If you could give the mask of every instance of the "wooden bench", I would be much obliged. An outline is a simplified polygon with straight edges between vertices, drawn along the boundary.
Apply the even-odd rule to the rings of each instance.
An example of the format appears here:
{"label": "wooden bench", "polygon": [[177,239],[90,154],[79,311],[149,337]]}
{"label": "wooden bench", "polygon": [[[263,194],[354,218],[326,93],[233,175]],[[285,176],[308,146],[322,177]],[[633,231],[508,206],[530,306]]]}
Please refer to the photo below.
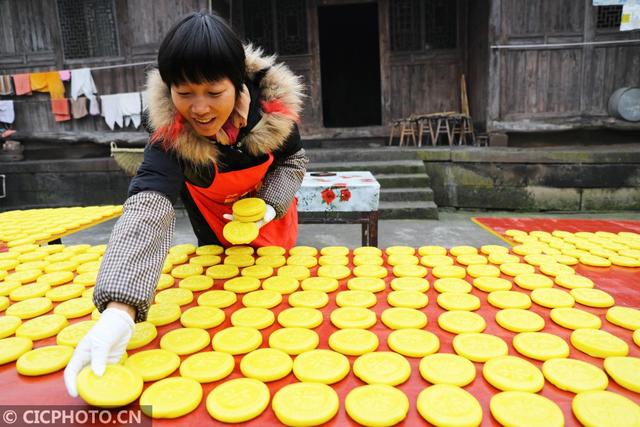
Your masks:
{"label": "wooden bench", "polygon": [[300,189],[297,194],[298,202],[299,224],[362,224],[362,246],[378,246],[378,213],[380,185],[369,171],[345,171],[343,172],[307,172]]}

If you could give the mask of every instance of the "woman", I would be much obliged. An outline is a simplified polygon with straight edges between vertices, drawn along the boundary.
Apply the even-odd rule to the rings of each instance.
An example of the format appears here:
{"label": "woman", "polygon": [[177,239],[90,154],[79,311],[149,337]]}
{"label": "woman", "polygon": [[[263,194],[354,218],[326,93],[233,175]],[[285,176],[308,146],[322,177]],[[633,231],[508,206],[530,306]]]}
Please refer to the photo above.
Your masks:
{"label": "woman", "polygon": [[199,243],[229,245],[221,233],[234,201],[247,196],[263,198],[267,205],[267,212],[253,246],[280,245],[288,248],[295,245],[297,234],[297,215],[295,194],[301,184],[308,160],[302,147],[296,123],[302,102],[302,88],[298,78],[282,64],[274,64],[274,58],[261,56],[261,51],[243,45],[224,20],[215,15],[193,13],[176,24],[161,43],[158,56],[158,69],[149,74],[147,82],[148,124],[152,133],[142,164],[130,185],[122,216],[114,228],[98,276],[94,293],[94,303],[102,314],[100,319],[79,344],[65,372],[65,384],[70,394],[77,397],[76,374],[90,362],[96,375],[102,375],[107,363],[116,363],[122,356],[133,330],[134,321],[143,321],[152,302],[164,259],[171,243],[175,221],[173,206],[180,194]]}

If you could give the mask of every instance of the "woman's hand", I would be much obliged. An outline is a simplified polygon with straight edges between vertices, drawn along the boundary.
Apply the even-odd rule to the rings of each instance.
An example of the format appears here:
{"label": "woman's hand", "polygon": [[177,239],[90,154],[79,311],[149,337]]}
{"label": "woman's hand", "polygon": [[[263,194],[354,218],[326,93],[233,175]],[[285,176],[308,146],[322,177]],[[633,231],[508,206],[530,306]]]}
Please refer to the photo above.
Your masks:
{"label": "woman's hand", "polygon": [[[266,210],[263,219],[256,221],[256,225],[260,228],[270,222],[275,218],[276,214],[275,209],[270,205],[266,203]],[[236,220],[233,214],[224,214],[223,218],[230,221]]]}
{"label": "woman's hand", "polygon": [[95,375],[103,376],[107,364],[118,363],[124,353],[133,332],[135,311],[132,306],[112,301],[102,313],[100,318],[79,343],[71,359],[64,372],[64,380],[68,393],[73,397],[77,397],[77,375],[85,366],[90,364]]}

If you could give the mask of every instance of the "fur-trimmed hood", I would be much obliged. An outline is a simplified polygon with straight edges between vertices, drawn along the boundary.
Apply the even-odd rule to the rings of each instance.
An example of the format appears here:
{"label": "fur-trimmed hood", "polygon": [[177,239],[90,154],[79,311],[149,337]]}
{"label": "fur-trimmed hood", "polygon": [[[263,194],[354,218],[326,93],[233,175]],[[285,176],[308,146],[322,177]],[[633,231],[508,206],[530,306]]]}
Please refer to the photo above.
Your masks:
{"label": "fur-trimmed hood", "polygon": [[[238,143],[252,156],[271,152],[282,146],[290,134],[294,124],[302,108],[303,96],[303,86],[298,76],[294,75],[288,67],[282,63],[275,63],[276,57],[264,55],[261,48],[255,48],[251,45],[245,45],[247,79],[253,81],[258,72],[267,69],[259,85],[260,96],[262,103],[261,118]],[[146,87],[149,122],[152,131],[175,129],[176,110],[171,99],[170,88],[161,80],[159,70],[155,69],[148,73]],[[210,140],[197,134],[188,122],[184,121],[171,142],[167,145],[176,152],[178,156],[198,166],[206,165],[218,159],[218,146]],[[252,99],[252,105],[259,100]]]}

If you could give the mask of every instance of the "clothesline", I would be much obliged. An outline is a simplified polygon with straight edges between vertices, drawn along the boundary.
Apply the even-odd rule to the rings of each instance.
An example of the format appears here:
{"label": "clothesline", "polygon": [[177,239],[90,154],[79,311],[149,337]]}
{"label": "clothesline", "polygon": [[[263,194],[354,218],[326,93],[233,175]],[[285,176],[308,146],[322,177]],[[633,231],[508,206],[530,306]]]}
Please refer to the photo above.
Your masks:
{"label": "clothesline", "polygon": [[141,62],[125,64],[121,64],[105,66],[97,67],[83,67],[85,68],[89,68],[92,70],[100,70],[109,69],[120,68],[137,66],[142,65],[156,64],[156,61],[147,61],[145,62]]}
{"label": "clothesline", "polygon": [[[156,61],[144,61],[146,62],[141,62],[122,64],[110,65],[95,67],[68,68],[63,69],[66,70],[72,71],[76,69],[85,69],[87,68],[93,71],[98,70],[121,68],[132,67],[144,65],[156,64]],[[47,72],[45,71],[28,71],[22,70],[17,73],[23,74],[27,73],[32,73]],[[57,71],[55,70],[48,70],[51,71]]]}
{"label": "clothesline", "polygon": [[[10,100],[15,104],[26,103],[44,103],[49,104],[51,99],[47,98],[43,98],[45,97],[38,99],[29,98],[31,99],[21,99],[15,98]],[[141,93],[141,96],[144,96],[144,92],[140,91],[131,91],[129,92],[121,92],[110,94],[96,94],[95,96],[99,98],[103,96],[116,95],[122,94],[125,93],[132,93],[137,92]]]}

